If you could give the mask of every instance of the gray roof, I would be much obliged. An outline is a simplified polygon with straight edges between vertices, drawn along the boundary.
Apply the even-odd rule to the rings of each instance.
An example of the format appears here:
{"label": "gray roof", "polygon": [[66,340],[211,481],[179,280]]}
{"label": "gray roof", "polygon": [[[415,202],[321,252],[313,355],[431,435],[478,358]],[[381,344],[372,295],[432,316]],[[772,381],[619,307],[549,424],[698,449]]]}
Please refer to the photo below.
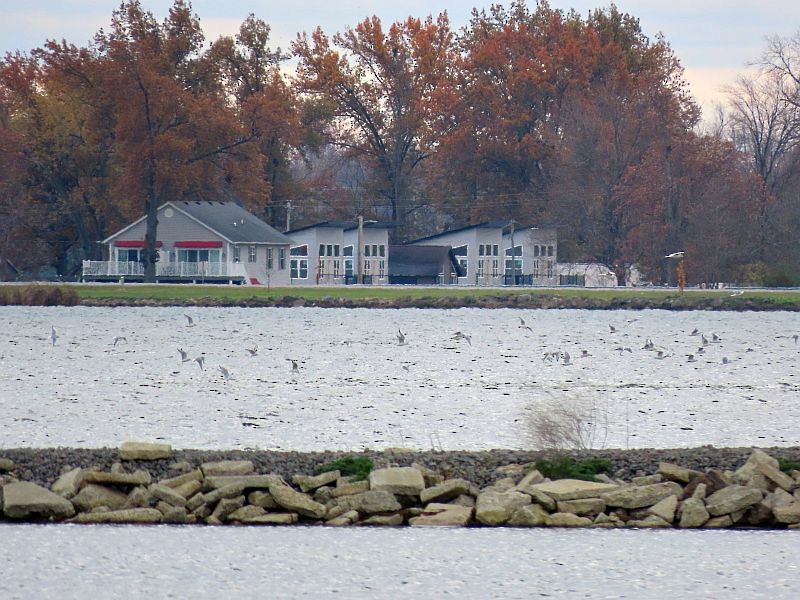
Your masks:
{"label": "gray roof", "polygon": [[177,208],[187,213],[203,224],[234,243],[292,244],[292,240],[236,203],[231,202],[185,201],[170,202]]}
{"label": "gray roof", "polygon": [[436,277],[441,273],[443,265],[450,263],[451,271],[460,276],[464,275],[449,246],[428,246],[392,245],[389,249],[389,261],[388,270],[390,276],[419,277]]}
{"label": "gray roof", "polygon": [[[287,235],[315,228],[330,228],[341,229],[345,231],[356,229],[359,224],[355,221],[324,221],[300,227],[286,232]],[[376,221],[366,220],[363,225],[365,229],[388,229],[393,227],[393,225],[388,223],[381,223]]]}
{"label": "gray roof", "polygon": [[507,228],[509,224],[509,220],[500,220],[496,221],[485,222],[473,225],[470,225],[450,230],[424,237],[408,241],[407,244],[412,244],[423,241],[435,239],[443,236],[470,230],[475,229],[503,229]]}

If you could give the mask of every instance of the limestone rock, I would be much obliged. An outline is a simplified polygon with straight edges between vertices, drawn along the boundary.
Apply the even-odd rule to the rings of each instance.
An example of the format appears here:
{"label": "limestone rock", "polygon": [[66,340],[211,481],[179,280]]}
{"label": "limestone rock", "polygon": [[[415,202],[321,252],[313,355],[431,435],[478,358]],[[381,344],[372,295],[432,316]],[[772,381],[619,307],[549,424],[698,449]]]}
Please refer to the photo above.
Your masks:
{"label": "limestone rock", "polygon": [[346,526],[351,525],[358,520],[359,516],[358,511],[353,510],[349,510],[333,518],[329,519],[325,522],[325,525],[332,526]]}
{"label": "limestone rock", "polygon": [[776,521],[780,523],[789,524],[795,524],[800,523],[800,502],[794,502],[794,503],[782,506],[779,506],[773,509],[773,513]]}
{"label": "limestone rock", "polygon": [[132,508],[130,509],[125,509],[101,512],[81,513],[69,521],[73,523],[99,523],[122,524],[153,524],[162,522],[163,514],[155,508]]}
{"label": "limestone rock", "polygon": [[78,511],[87,512],[101,506],[106,506],[111,510],[122,509],[126,503],[127,499],[127,495],[119,491],[95,484],[90,484],[83,487],[77,495],[72,498],[72,502]]}
{"label": "limestone rock", "polygon": [[175,488],[182,486],[189,482],[196,481],[200,482],[203,478],[203,472],[199,469],[195,469],[174,477],[161,480],[157,483],[168,487]]}
{"label": "limestone rock", "polygon": [[420,492],[420,500],[424,505],[431,502],[444,503],[448,502],[461,495],[468,495],[474,486],[469,481],[462,479],[449,479],[438,485],[425,489]]}
{"label": "limestone rock", "polygon": [[660,501],[648,509],[649,513],[658,517],[669,523],[674,521],[676,512],[678,505],[678,495],[670,495]]}
{"label": "limestone rock", "polygon": [[409,519],[410,526],[466,526],[471,522],[473,514],[473,509],[468,507],[463,507],[455,505],[438,503],[430,503],[425,508],[422,515]]}
{"label": "limestone rock", "polygon": [[653,506],[661,500],[671,495],[678,495],[682,494],[683,490],[679,484],[672,482],[661,483],[642,486],[631,486],[625,487],[606,493],[601,496],[606,502],[608,506],[619,507],[631,509]]}
{"label": "limestone rock", "polygon": [[778,468],[763,462],[756,465],[757,472],[762,475],[782,489],[790,493],[794,490],[797,485],[792,477],[783,472]]}
{"label": "limestone rock", "polygon": [[83,470],[80,468],[75,468],[63,474],[55,481],[51,487],[51,491],[67,499],[74,497],[78,492],[82,483],[82,477],[81,477]]}
{"label": "limestone rock", "polygon": [[243,521],[264,515],[266,514],[266,510],[261,507],[253,505],[245,505],[235,510],[228,515],[227,520],[230,521]]}
{"label": "limestone rock", "polygon": [[357,481],[344,483],[332,489],[331,490],[330,495],[334,498],[362,493],[370,489],[369,481],[365,480]]}
{"label": "limestone rock", "polygon": [[292,482],[300,488],[301,492],[306,493],[317,489],[318,488],[334,483],[341,475],[339,470],[335,470],[333,471],[327,471],[315,476],[299,475],[294,475],[292,478]]}
{"label": "limestone rock", "polygon": [[248,503],[252,505],[261,507],[268,510],[278,508],[278,505],[269,493],[258,490],[248,493],[247,499]]}
{"label": "limestone rock", "polygon": [[541,483],[545,481],[544,477],[539,470],[533,469],[523,476],[521,480],[517,483],[516,487],[517,491],[524,491],[520,488],[524,488],[530,485]]}
{"label": "limestone rock", "polygon": [[149,485],[152,479],[150,473],[144,470],[138,470],[133,473],[109,472],[98,471],[89,469],[83,472],[82,479],[84,483],[92,483],[101,485],[130,486]]}
{"label": "limestone rock", "polygon": [[187,511],[194,512],[196,509],[205,504],[205,498],[202,493],[198,493],[193,496],[187,500],[186,507]]}
{"label": "limestone rock", "polygon": [[706,498],[707,492],[707,487],[705,483],[700,483],[695,489],[691,495],[691,498],[702,500]]}
{"label": "limestone rock", "polygon": [[587,499],[565,500],[557,501],[557,512],[571,513],[583,516],[594,516],[605,511],[606,504],[601,498],[585,498]]}
{"label": "limestone rock", "polygon": [[200,491],[202,487],[202,483],[196,480],[192,480],[180,485],[173,488],[166,488],[168,489],[172,489],[178,494],[184,498],[187,499],[193,496]]}
{"label": "limestone rock", "polygon": [[167,444],[130,441],[126,441],[121,444],[119,448],[119,455],[121,460],[156,460],[169,458],[172,451],[171,445]]}
{"label": "limestone rock", "polygon": [[336,504],[349,510],[356,510],[362,514],[370,514],[392,512],[400,511],[403,508],[394,495],[386,491],[378,490],[370,490],[359,494],[344,496],[335,500]]}
{"label": "limestone rock", "polygon": [[382,491],[386,491],[393,494],[397,494],[409,496],[419,496],[420,492],[425,488],[425,484],[422,473],[418,470],[412,467],[397,467],[393,468],[376,469],[370,472],[369,477],[369,485],[371,490]]}
{"label": "limestone rock", "polygon": [[658,473],[668,480],[678,482],[682,484],[687,484],[697,477],[704,474],[701,472],[683,467],[670,463],[663,462],[659,464]]}
{"label": "limestone rock", "polygon": [[184,524],[190,521],[186,508],[183,506],[170,506],[167,511],[162,513],[162,522],[170,524]]}
{"label": "limestone rock", "polygon": [[243,507],[245,502],[245,496],[239,496],[235,498],[226,498],[219,501],[209,517],[205,518],[208,524],[219,524],[227,519],[229,515],[238,509]]}
{"label": "limestone rock", "polygon": [[513,491],[498,491],[494,489],[486,489],[479,494],[476,501],[476,520],[482,524],[492,526],[502,525],[507,522],[514,512],[519,508],[526,505],[531,504],[531,497],[521,492]]}
{"label": "limestone rock", "polygon": [[619,486],[611,484],[569,479],[562,479],[554,481],[531,485],[527,486],[522,492],[531,493],[526,490],[535,490],[543,492],[549,496],[554,500],[567,500],[597,497],[604,493],[618,489]]}
{"label": "limestone rock", "polygon": [[474,496],[463,494],[452,500],[448,503],[450,504],[457,505],[467,507],[474,508],[476,503]]}
{"label": "limestone rock", "polygon": [[663,477],[659,474],[655,474],[653,475],[634,477],[630,480],[632,485],[641,486],[654,484],[663,482]]}
{"label": "limestone rock", "polygon": [[212,490],[234,484],[241,485],[245,489],[267,489],[276,482],[281,481],[280,477],[273,474],[267,475],[243,475],[239,476],[233,475],[229,475],[207,476],[203,481],[203,490]]}
{"label": "limestone rock", "polygon": [[141,486],[137,486],[130,491],[123,506],[121,508],[126,509],[133,508],[148,507],[152,498],[152,496],[146,487]]}
{"label": "limestone rock", "polygon": [[8,518],[19,519],[34,517],[62,519],[75,515],[75,508],[72,502],[45,488],[29,482],[13,482],[2,486],[3,512]]}
{"label": "limestone rock", "polygon": [[681,515],[678,525],[682,528],[694,528],[701,527],[709,520],[709,514],[702,500],[693,497],[684,501],[681,507]]}
{"label": "limestone rock", "polygon": [[270,513],[264,515],[246,519],[241,522],[244,524],[275,525],[289,525],[297,523],[299,518],[298,513]]}
{"label": "limestone rock", "polygon": [[746,480],[750,478],[753,473],[758,472],[759,465],[767,465],[777,469],[779,468],[779,464],[777,460],[760,449],[754,449],[750,456],[743,466],[738,469],[735,473],[736,476],[742,480]]}
{"label": "limestone rock", "polygon": [[420,471],[423,477],[425,483],[425,487],[431,487],[442,483],[444,480],[443,476],[428,468],[418,463],[414,462],[410,466]]}
{"label": "limestone rock", "polygon": [[153,484],[148,489],[152,496],[169,504],[172,506],[186,506],[186,498],[173,489],[169,487],[157,484]]}
{"label": "limestone rock", "polygon": [[542,526],[546,524],[549,513],[541,506],[537,504],[528,504],[517,509],[506,522],[510,526],[529,527]]}
{"label": "limestone rock", "polygon": [[670,528],[673,526],[668,522],[656,515],[651,515],[643,519],[628,521],[626,525],[629,527],[646,528]]}
{"label": "limestone rock", "polygon": [[371,526],[401,526],[404,521],[403,515],[399,513],[396,513],[391,515],[373,515],[358,523],[358,525]]}
{"label": "limestone rock", "polygon": [[548,515],[545,525],[553,527],[585,527],[593,524],[592,519],[575,515],[570,513],[562,513],[559,512]]}
{"label": "limestone rock", "polygon": [[705,528],[725,528],[729,527],[733,525],[733,521],[730,515],[722,515],[724,516],[710,518],[703,526]]}
{"label": "limestone rock", "polygon": [[556,500],[555,500],[547,494],[542,491],[536,489],[531,485],[518,490],[531,496],[533,502],[540,505],[548,511],[551,512],[556,512]]}
{"label": "limestone rock", "polygon": [[322,519],[325,515],[327,510],[325,506],[316,502],[311,498],[305,494],[296,491],[281,481],[278,480],[273,482],[269,487],[270,494],[276,503],[289,511],[298,513],[302,515],[317,519]]}
{"label": "limestone rock", "polygon": [[224,460],[220,461],[207,462],[200,465],[200,469],[206,477],[213,476],[235,476],[248,475],[254,472],[254,466],[251,460]]}
{"label": "limestone rock", "polygon": [[718,491],[706,498],[706,508],[711,516],[719,516],[724,514],[733,513],[740,510],[744,510],[761,501],[763,496],[761,490],[737,485],[732,485]]}
{"label": "limestone rock", "polygon": [[243,494],[245,490],[244,484],[240,483],[234,483],[215,489],[203,495],[203,502],[209,505],[213,505],[222,499],[233,498]]}

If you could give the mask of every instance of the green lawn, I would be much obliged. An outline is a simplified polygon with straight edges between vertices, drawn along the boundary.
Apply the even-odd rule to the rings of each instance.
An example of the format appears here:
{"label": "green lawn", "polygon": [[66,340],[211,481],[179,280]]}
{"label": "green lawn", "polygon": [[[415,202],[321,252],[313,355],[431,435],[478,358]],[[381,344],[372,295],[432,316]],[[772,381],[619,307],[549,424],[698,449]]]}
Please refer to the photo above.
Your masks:
{"label": "green lawn", "polygon": [[[736,295],[727,290],[687,290],[683,295],[674,289],[637,288],[596,289],[576,288],[493,288],[372,286],[356,287],[298,287],[275,288],[219,285],[172,285],[118,284],[100,285],[69,284],[60,288],[79,303],[152,301],[159,304],[179,304],[207,299],[211,303],[229,303],[246,302],[252,299],[274,300],[301,299],[311,302],[327,299],[337,299],[357,301],[398,301],[402,304],[416,300],[437,299],[465,300],[465,305],[471,305],[470,298],[480,305],[482,299],[497,305],[533,306],[538,305],[554,307],[579,304],[584,307],[643,308],[644,304],[672,308],[706,308],[774,310],[800,310],[800,290],[755,290]],[[15,294],[23,296],[40,295],[56,291],[56,286],[46,285],[21,286],[17,285],[0,285],[0,303],[40,304],[49,302],[1,301]]]}
{"label": "green lawn", "polygon": [[[253,298],[277,298],[292,297],[313,300],[329,297],[360,300],[365,299],[380,299],[387,300],[453,297],[460,298],[476,298],[483,297],[502,298],[517,295],[591,299],[602,301],[641,299],[661,300],[681,298],[680,294],[675,290],[631,288],[607,289],[566,288],[558,289],[526,288],[515,289],[442,287],[297,287],[275,288],[236,286],[155,285],[128,284],[124,285],[96,285],[76,286],[80,299],[128,299],[179,300],[203,298],[226,300],[239,300]],[[746,299],[757,299],[778,305],[800,303],[800,291],[750,291],[738,296],[731,296],[731,292],[724,290],[690,290],[682,295],[687,301],[717,299],[734,306]]]}

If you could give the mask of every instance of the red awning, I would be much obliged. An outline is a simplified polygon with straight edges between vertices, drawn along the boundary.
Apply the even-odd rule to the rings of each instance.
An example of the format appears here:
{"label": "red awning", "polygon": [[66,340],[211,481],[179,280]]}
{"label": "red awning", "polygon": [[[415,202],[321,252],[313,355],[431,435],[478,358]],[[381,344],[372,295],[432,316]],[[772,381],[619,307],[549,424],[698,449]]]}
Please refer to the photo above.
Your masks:
{"label": "red awning", "polygon": [[[144,240],[118,240],[114,242],[114,246],[124,248],[144,248],[145,244]],[[156,247],[162,247],[163,243],[162,241],[156,241]]]}
{"label": "red awning", "polygon": [[224,245],[222,241],[179,241],[175,242],[174,246],[178,248],[191,248],[195,249],[212,248],[220,248]]}

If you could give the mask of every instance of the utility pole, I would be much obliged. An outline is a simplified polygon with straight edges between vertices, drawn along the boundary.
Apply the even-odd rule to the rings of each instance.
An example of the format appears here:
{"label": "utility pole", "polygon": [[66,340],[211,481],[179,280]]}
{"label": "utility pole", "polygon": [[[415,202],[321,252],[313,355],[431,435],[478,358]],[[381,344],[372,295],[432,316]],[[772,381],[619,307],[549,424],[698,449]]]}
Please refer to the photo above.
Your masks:
{"label": "utility pole", "polygon": [[287,201],[286,208],[286,226],[285,231],[289,231],[291,228],[291,214],[292,206],[291,201]]}
{"label": "utility pole", "polygon": [[511,268],[512,278],[512,285],[516,285],[516,266],[515,249],[514,240],[515,222],[512,218],[509,223],[510,227],[510,234],[511,254],[512,270]]}
{"label": "utility pole", "polygon": [[363,216],[359,215],[358,218],[358,229],[357,252],[357,280],[358,284],[363,284],[363,262],[362,258],[363,246]]}

